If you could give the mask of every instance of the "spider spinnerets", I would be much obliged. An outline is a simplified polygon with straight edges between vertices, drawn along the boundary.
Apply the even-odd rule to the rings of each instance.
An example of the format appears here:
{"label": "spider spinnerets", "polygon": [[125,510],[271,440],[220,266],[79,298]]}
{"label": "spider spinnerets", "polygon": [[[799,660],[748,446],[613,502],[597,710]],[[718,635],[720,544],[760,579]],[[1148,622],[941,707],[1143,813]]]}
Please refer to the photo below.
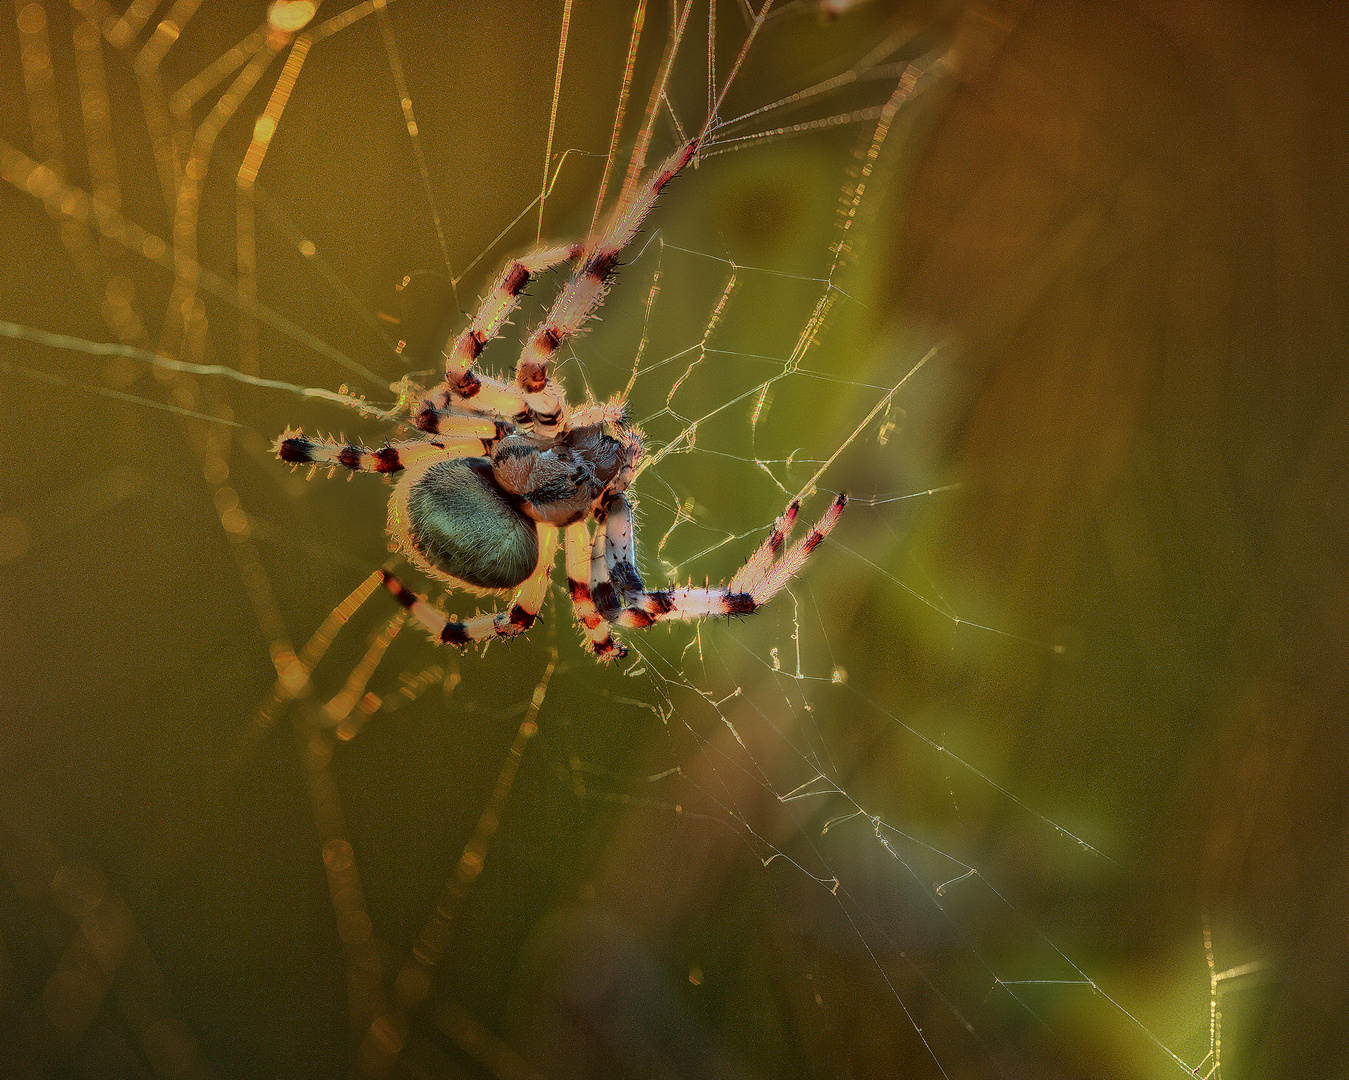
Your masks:
{"label": "spider spinnerets", "polygon": [[[644,180],[624,190],[605,224],[583,243],[538,248],[508,263],[464,331],[446,344],[444,382],[435,392],[414,394],[410,419],[422,435],[373,449],[287,430],[273,446],[284,462],[397,475],[387,524],[395,545],[414,567],[447,586],[478,593],[513,594],[507,610],[451,620],[385,569],[382,583],[438,641],[458,645],[520,634],[533,624],[542,606],[562,533],[570,597],[589,650],[606,662],[627,653],[610,628],[642,628],[658,621],[751,613],[782,589],[833,527],[847,500],[841,493],[807,535],[781,553],[799,508],[794,499],[767,538],[726,585],[647,590],[636,568],[632,507],[626,495],[642,455],[642,434],[620,401],[570,406],[548,368],[560,345],[579,331],[602,301],[622,250],[631,242],[664,186],[694,158],[703,135],[684,144]],[[477,373],[473,366],[489,340],[497,336],[531,279],[566,260],[577,266],[521,352],[513,383]]]}

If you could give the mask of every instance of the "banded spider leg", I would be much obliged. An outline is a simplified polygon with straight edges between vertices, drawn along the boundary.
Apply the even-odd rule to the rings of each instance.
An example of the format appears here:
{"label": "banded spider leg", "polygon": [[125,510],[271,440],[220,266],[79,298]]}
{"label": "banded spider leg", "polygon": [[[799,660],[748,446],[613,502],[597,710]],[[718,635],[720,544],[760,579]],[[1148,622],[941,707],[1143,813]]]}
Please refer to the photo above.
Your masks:
{"label": "banded spider leg", "polygon": [[[611,625],[641,630],[655,622],[750,614],[780,592],[801,569],[808,557],[832,530],[847,503],[847,496],[841,493],[806,535],[780,554],[799,512],[799,500],[793,500],[768,536],[725,585],[647,590],[634,563],[631,507],[625,495],[617,494],[608,502],[608,512],[591,537],[583,520],[566,527],[565,540],[568,586],[575,616],[597,658],[606,661],[625,657],[627,649],[612,637]],[[543,526],[538,564],[533,574],[519,587],[507,611],[459,621],[447,618],[385,568],[382,583],[437,642],[464,645],[494,637],[512,637],[530,628],[541,609],[557,544],[557,529]]]}
{"label": "banded spider leg", "polygon": [[[631,242],[665,186],[694,158],[702,137],[693,138],[668,157],[630,198],[618,202],[604,227],[581,245],[566,245],[540,251],[510,263],[483,300],[474,321],[445,350],[445,386],[421,401],[414,414],[418,428],[439,433],[441,416],[456,406],[531,425],[535,434],[552,437],[566,423],[567,404],[560,388],[549,375],[549,364],[562,344],[577,333],[601,302],[622,251]],[[489,339],[497,334],[535,274],[568,258],[580,263],[555,299],[547,315],[529,337],[519,356],[514,385],[475,372],[472,367]]]}
{"label": "banded spider leg", "polygon": [[607,517],[596,529],[590,561],[591,576],[590,593],[598,615],[609,623],[626,628],[643,628],[657,621],[750,614],[780,592],[801,569],[806,559],[832,530],[847,503],[847,494],[839,494],[824,515],[784,554],[778,558],[799,512],[800,502],[794,498],[763,543],[728,582],[716,587],[687,586],[655,591],[645,588],[635,565],[631,506],[622,494],[611,500]]}

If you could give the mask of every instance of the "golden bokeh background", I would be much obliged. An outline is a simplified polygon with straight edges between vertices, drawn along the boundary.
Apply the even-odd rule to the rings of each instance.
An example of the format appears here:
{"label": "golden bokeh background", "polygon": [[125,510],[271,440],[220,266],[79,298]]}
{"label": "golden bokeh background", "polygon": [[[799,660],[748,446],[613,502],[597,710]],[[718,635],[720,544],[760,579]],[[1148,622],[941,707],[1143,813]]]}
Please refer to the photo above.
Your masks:
{"label": "golden bokeh background", "polygon": [[[778,481],[799,485],[933,345],[932,358],[819,483],[855,501],[794,592],[752,621],[652,637],[645,678],[597,668],[579,652],[561,594],[527,641],[446,657],[409,630],[395,638],[374,688],[390,706],[348,743],[311,723],[390,615],[372,598],[315,673],[315,699],[268,711],[280,643],[298,649],[339,600],[385,559],[383,488],[287,475],[267,447],[288,424],[380,439],[381,425],[285,394],[156,372],[140,362],[0,340],[8,452],[0,515],[3,699],[0,703],[0,1059],[14,1076],[950,1076],[1339,1076],[1347,1068],[1346,545],[1349,541],[1347,15],[1334,4],[1008,2],[863,5],[833,21],[802,4],[746,73],[743,102],[775,99],[893,34],[907,56],[956,43],[954,76],[901,112],[878,163],[834,309],[805,365],[824,378],[784,377],[757,425],[738,407],[640,483],[647,574],[728,575],[786,501]],[[535,237],[532,213],[498,239],[541,187],[561,4],[393,5],[385,13],[415,108],[426,172],[411,152],[380,14],[314,45],[256,179],[257,300],[294,326],[393,380],[455,306],[442,274],[448,251],[466,310],[504,257]],[[712,158],[670,188],[630,265],[563,376],[604,396],[623,387],[644,333],[656,358],[697,341],[736,263],[743,285],[683,397],[663,403],[688,361],[672,360],[638,380],[632,401],[661,440],[780,370],[821,292],[841,193],[873,128],[861,123]],[[31,161],[61,160],[67,189],[98,191],[97,147],[114,146],[121,215],[168,242],[164,267],[20,189],[11,155],[0,191],[0,319],[93,341],[138,341],[123,313],[139,311],[154,350],[171,303],[174,215],[159,182],[135,48],[112,44],[120,9],[21,3],[0,28],[4,141]],[[546,209],[545,234],[583,232],[604,161],[632,15],[628,6],[576,4],[553,146],[570,154]],[[171,355],[251,370],[296,384],[380,393],[273,321],[250,326],[233,287],[203,291],[202,321],[178,334]],[[290,39],[217,136],[201,180],[196,258],[227,284],[241,281],[239,171]],[[177,90],[263,25],[263,5],[210,3],[184,24],[156,71]],[[480,870],[463,857],[507,763],[516,769]],[[662,7],[634,76],[633,129],[665,39]],[[670,92],[679,116],[699,118],[706,87],[696,62]],[[178,418],[100,388],[231,418],[239,429]],[[810,780],[816,762],[847,798],[780,799]],[[723,73],[743,24],[720,8]],[[425,934],[441,934],[433,967],[407,960]],[[108,87],[107,130],[98,127],[96,55]],[[1217,1074],[1209,1023],[1215,998],[1224,1016]],[[38,30],[48,37],[49,75],[31,59]],[[664,537],[684,499],[696,520]],[[212,95],[185,112],[201,132]]]}

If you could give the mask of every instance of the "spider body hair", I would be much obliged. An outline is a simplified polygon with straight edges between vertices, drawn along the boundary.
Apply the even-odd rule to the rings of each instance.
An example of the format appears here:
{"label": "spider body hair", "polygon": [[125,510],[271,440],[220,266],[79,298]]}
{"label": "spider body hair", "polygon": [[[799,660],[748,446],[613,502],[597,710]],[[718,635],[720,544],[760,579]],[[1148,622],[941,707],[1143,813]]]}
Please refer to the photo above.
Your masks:
{"label": "spider body hair", "polygon": [[513,497],[495,482],[490,458],[477,457],[445,460],[424,467],[400,482],[389,504],[389,528],[405,557],[431,576],[463,583],[486,592],[507,590],[522,583],[538,564],[539,542],[536,523],[523,512],[519,498]]}

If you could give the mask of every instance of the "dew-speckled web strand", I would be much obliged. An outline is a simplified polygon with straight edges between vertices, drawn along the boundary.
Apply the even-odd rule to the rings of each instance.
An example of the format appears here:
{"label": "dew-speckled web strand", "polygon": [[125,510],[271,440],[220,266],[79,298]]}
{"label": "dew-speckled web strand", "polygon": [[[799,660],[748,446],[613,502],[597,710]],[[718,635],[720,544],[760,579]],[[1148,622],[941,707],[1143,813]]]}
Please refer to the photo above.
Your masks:
{"label": "dew-speckled web strand", "polygon": [[[0,177],[18,189],[39,199],[57,219],[70,217],[85,226],[94,228],[107,239],[171,271],[190,257],[185,253],[170,254],[167,243],[134,222],[127,219],[114,207],[63,181],[50,169],[36,162],[0,138]],[[384,386],[385,382],[368,369],[285,317],[257,301],[242,294],[236,286],[207,268],[194,262],[192,268],[197,285],[243,312],[258,319],[292,340],[348,370],[375,386]]]}
{"label": "dew-speckled web strand", "polygon": [[[176,359],[131,346],[105,342],[96,342],[0,320],[0,336],[31,342],[52,348],[98,356],[119,356],[143,362],[163,370],[203,376],[224,378],[252,386],[283,391],[299,396],[320,399],[360,411],[368,415],[382,416],[384,411],[352,396],[320,388],[311,388],[283,381],[257,377],[223,365],[201,364]],[[146,402],[159,408],[160,403]]]}

